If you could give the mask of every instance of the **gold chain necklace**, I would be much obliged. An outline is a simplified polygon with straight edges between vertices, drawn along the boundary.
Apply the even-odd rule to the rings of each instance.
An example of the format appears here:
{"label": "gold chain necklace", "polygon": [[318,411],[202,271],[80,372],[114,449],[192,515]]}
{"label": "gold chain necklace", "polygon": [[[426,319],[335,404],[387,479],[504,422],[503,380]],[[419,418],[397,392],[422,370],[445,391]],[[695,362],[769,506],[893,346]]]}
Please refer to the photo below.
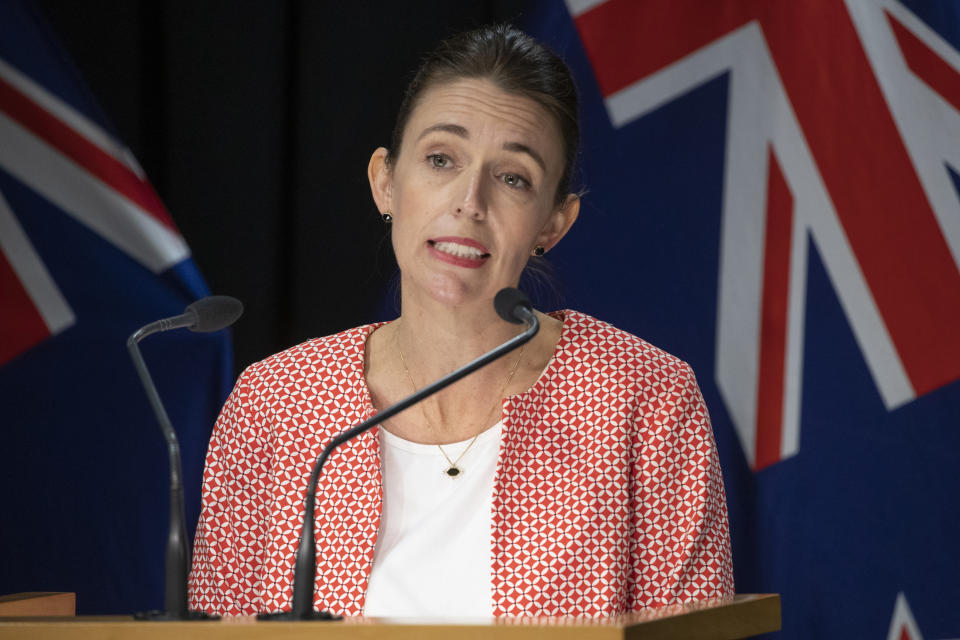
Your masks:
{"label": "gold chain necklace", "polygon": [[[457,477],[463,473],[463,469],[457,466],[480,436],[478,432],[470,441],[468,445],[455,460],[451,460],[441,445],[436,445],[449,465],[443,472],[451,478]],[[487,423],[500,405],[503,394],[514,376],[522,359],[523,351],[525,347],[525,343],[521,347],[518,358],[500,391],[494,404],[481,426]],[[406,362],[399,344],[399,332],[394,333],[394,342],[405,372],[414,392],[418,389]],[[430,429],[436,433],[440,433],[429,420],[421,402],[420,407],[421,414]]]}

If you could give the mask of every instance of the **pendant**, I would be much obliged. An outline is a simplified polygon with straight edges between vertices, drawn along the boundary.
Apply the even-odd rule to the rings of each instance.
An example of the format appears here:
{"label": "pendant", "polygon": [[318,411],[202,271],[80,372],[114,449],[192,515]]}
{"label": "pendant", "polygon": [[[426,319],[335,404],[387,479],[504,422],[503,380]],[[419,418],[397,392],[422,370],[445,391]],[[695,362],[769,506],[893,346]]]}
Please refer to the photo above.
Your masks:
{"label": "pendant", "polygon": [[462,472],[460,468],[455,465],[452,465],[443,472],[450,477],[455,477],[459,476]]}

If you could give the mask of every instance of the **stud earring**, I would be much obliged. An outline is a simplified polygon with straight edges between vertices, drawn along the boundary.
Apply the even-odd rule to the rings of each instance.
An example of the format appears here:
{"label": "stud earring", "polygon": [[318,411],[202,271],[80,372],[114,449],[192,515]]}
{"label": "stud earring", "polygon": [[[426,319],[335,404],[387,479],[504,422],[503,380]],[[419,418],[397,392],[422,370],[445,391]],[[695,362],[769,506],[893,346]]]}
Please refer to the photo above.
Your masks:
{"label": "stud earring", "polygon": [[393,219],[391,212],[387,211],[381,213],[381,217],[383,222],[386,224],[388,224],[392,223]]}
{"label": "stud earring", "polygon": [[545,253],[545,248],[542,246],[537,246],[533,251],[533,255],[539,257],[543,256]]}

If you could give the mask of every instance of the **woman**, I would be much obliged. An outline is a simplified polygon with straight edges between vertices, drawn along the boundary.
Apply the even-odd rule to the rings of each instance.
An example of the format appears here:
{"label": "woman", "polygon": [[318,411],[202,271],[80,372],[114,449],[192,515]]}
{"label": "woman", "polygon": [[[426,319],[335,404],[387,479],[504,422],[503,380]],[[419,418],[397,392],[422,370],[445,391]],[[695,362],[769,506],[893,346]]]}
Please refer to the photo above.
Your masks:
{"label": "woman", "polygon": [[[691,369],[684,363],[633,336],[578,312],[563,311],[539,316],[543,327],[532,342],[342,447],[328,461],[317,492],[317,607],[348,615],[488,616],[493,615],[606,615],[679,601],[733,595],[725,499],[708,416]],[[576,92],[565,64],[535,41],[508,26],[464,33],[446,42],[426,60],[409,87],[398,116],[391,149],[377,148],[367,169],[374,200],[388,223],[401,275],[401,317],[390,323],[360,327],[293,347],[245,370],[225,406],[210,443],[191,581],[192,606],[223,615],[289,609],[294,551],[299,533],[304,489],[313,461],[331,437],[519,333],[497,317],[491,302],[498,289],[516,285],[528,261],[554,248],[576,221],[580,202],[568,187],[579,143]]]}

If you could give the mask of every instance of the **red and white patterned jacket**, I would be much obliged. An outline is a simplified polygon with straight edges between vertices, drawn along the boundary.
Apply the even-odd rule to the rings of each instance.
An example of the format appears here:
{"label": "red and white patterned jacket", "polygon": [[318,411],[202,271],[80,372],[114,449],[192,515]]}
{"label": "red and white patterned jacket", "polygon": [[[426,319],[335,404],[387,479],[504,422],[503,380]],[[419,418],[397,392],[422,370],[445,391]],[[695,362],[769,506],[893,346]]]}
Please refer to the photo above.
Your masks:
{"label": "red and white patterned jacket", "polygon": [[[545,615],[610,615],[644,607],[734,594],[725,496],[709,416],[690,367],[634,336],[579,312],[555,312],[565,325],[554,357],[531,390],[503,401],[504,432],[495,484],[492,519],[493,613],[500,616]],[[217,422],[207,454],[202,505],[190,580],[191,606],[221,615],[290,609],[294,557],[303,509],[303,495],[313,462],[331,437],[375,413],[363,376],[364,343],[377,324],[309,341],[250,366],[240,377]],[[319,480],[316,519],[317,559],[316,606],[345,615],[362,615],[381,511],[382,497],[378,434],[375,428],[333,452]]]}

